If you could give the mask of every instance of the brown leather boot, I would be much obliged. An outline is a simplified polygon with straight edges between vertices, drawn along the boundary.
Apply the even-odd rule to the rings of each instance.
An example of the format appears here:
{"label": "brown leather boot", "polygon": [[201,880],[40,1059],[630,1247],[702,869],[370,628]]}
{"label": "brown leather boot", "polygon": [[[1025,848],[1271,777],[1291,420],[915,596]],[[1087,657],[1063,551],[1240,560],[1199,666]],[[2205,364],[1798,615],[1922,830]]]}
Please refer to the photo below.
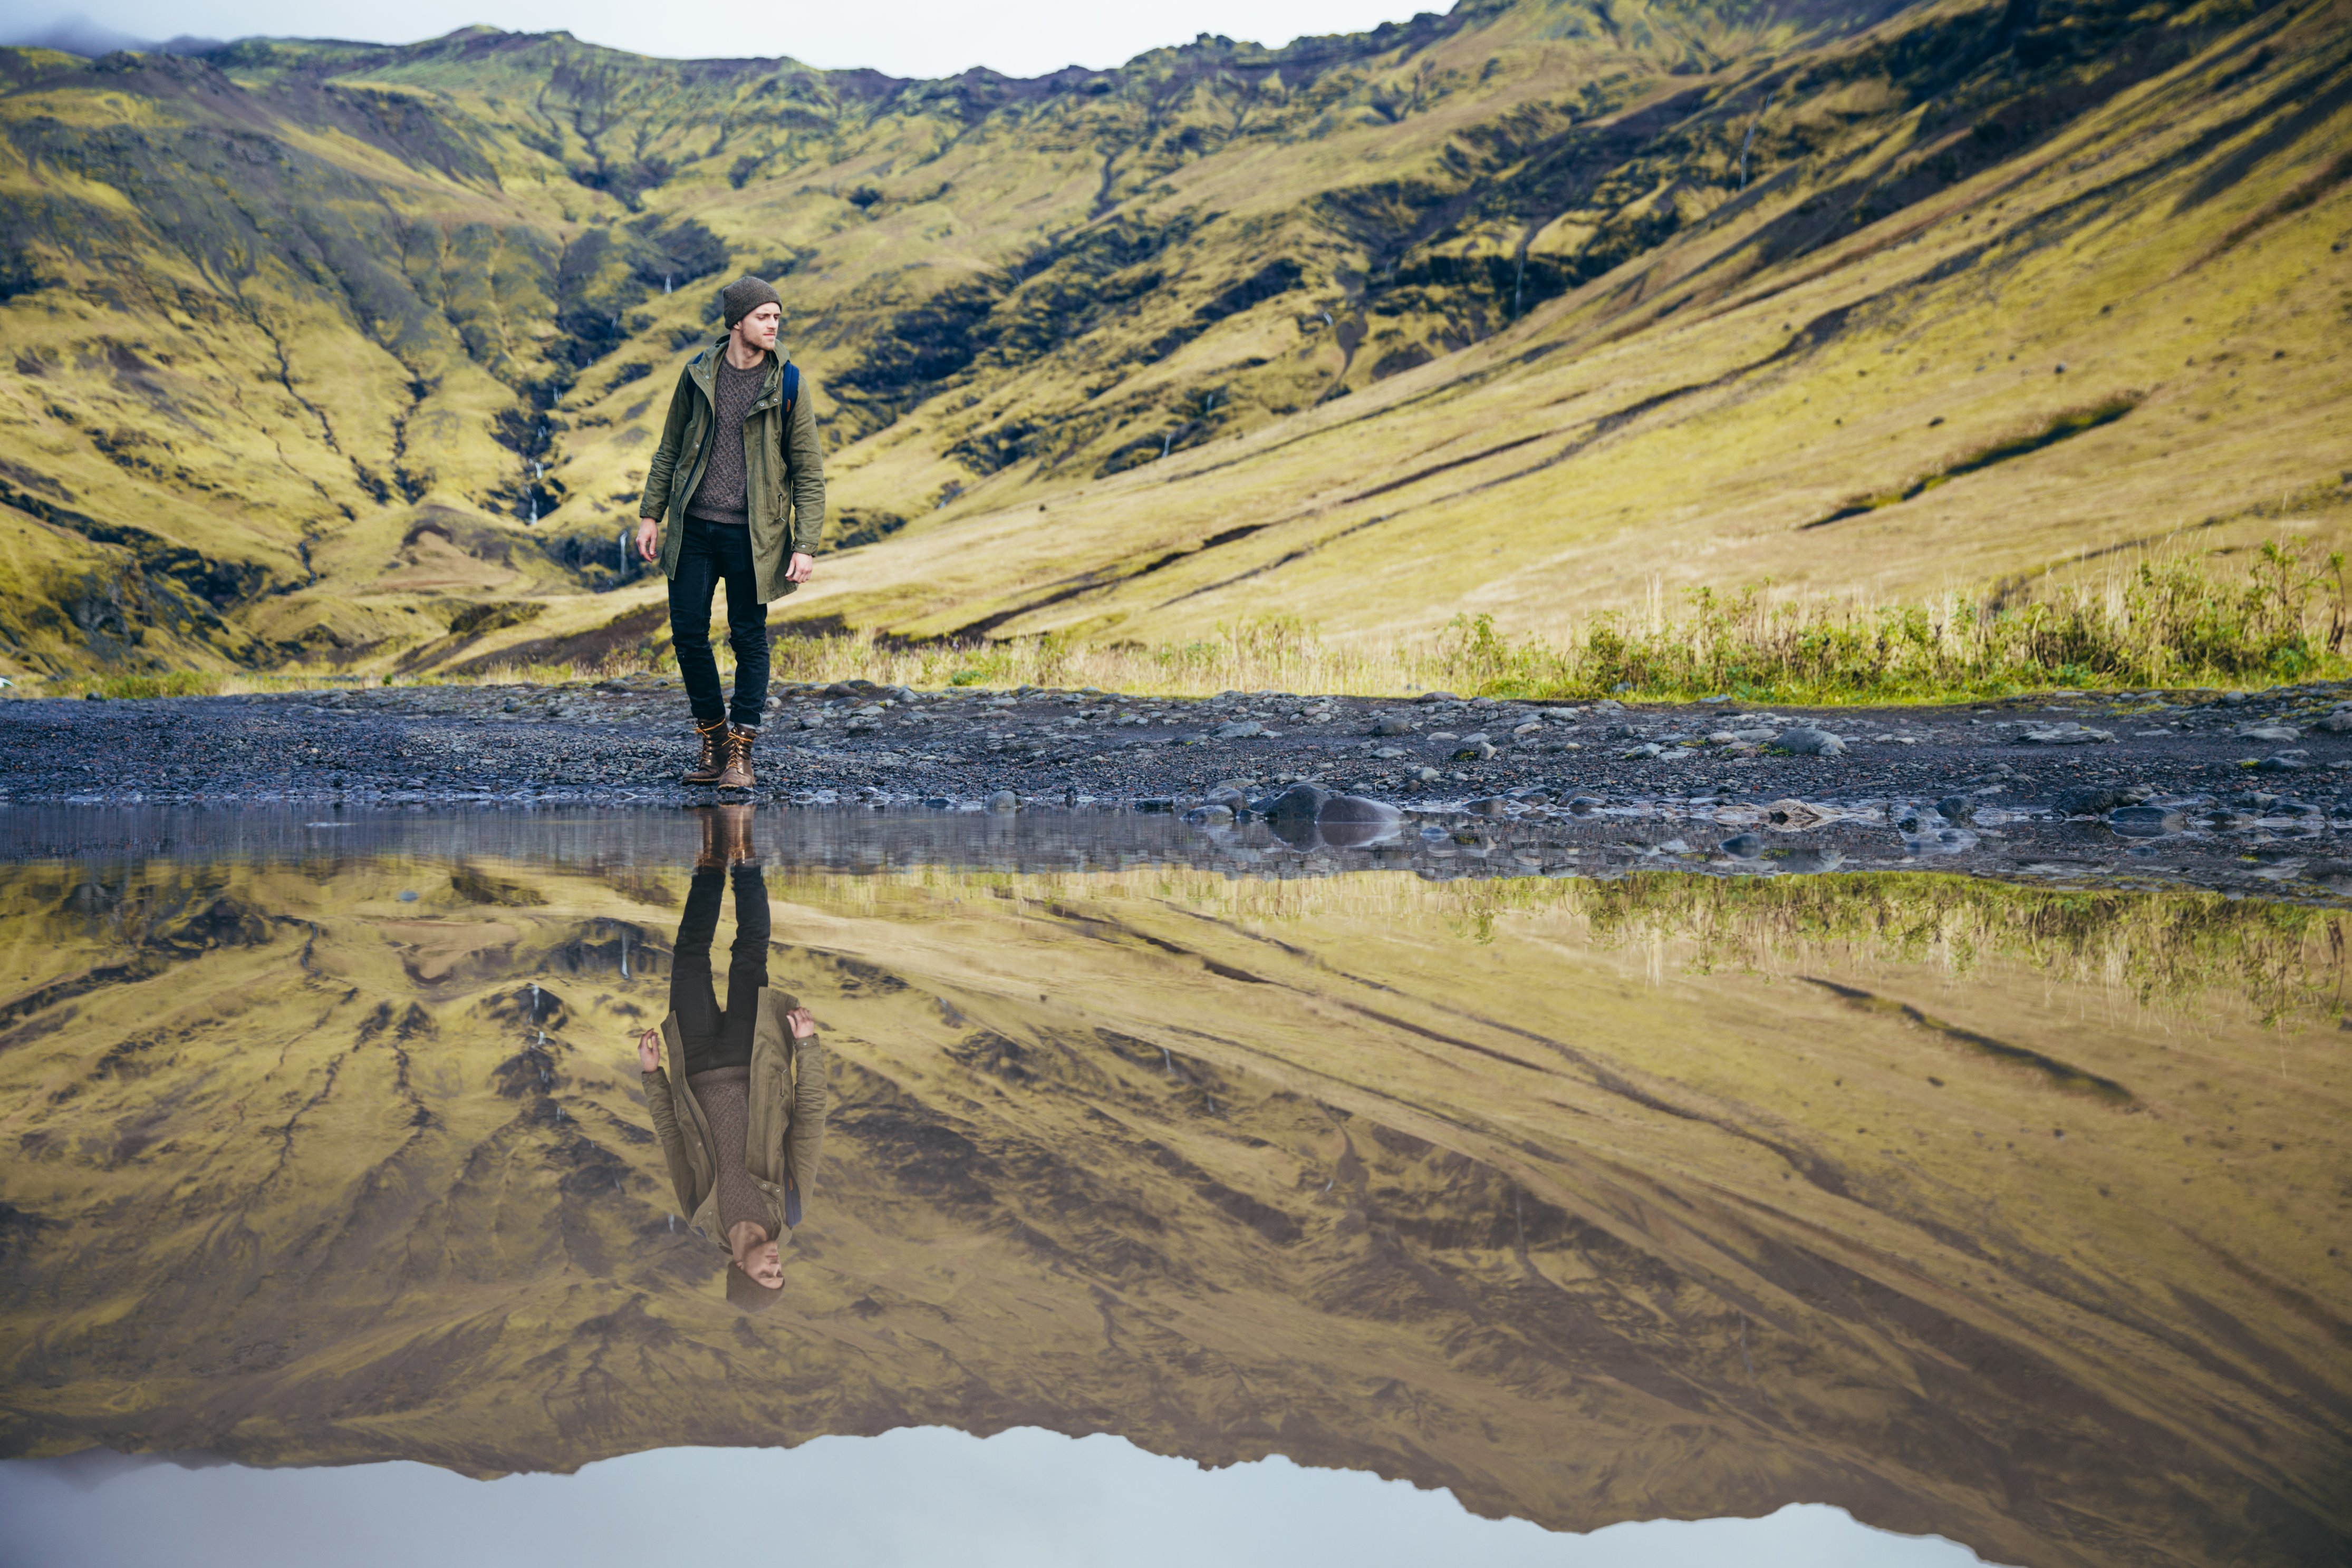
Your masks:
{"label": "brown leather boot", "polygon": [[723,869],[728,862],[730,846],[721,830],[717,813],[708,805],[690,808],[698,820],[700,841],[693,867],[697,872]]}
{"label": "brown leather boot", "polygon": [[727,722],[723,717],[707,727],[697,720],[696,728],[699,744],[698,761],[681,776],[681,782],[691,785],[710,785],[719,781],[725,767]]}
{"label": "brown leather boot", "polygon": [[751,766],[751,751],[758,737],[757,728],[734,726],[728,728],[724,740],[724,767],[714,780],[719,789],[749,789],[756,782]]}

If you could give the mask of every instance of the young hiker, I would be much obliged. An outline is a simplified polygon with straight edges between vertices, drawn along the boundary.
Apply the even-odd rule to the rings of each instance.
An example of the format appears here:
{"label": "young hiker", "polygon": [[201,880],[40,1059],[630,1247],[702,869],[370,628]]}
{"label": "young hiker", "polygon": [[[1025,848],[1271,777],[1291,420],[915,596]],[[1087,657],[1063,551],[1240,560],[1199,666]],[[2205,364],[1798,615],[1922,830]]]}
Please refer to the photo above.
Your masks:
{"label": "young hiker", "polygon": [[[827,1059],[808,1010],[766,983],[771,917],[761,872],[750,838],[751,806],[740,804],[705,814],[702,841],[674,950],[668,1017],[638,1038],[638,1054],[647,1103],[681,1216],[728,1252],[727,1295],[745,1310],[759,1310],[777,1300],[783,1279],[779,1245],[802,1218],[821,1156],[826,1115]],[[710,955],[725,883],[732,881],[737,921],[724,1009],[718,1003]],[[661,1062],[666,1042],[670,1071]]]}
{"label": "young hiker", "polygon": [[[809,580],[824,518],[825,491],[810,384],[775,349],[781,319],[780,296],[767,282],[747,276],[728,286],[721,296],[727,336],[695,355],[679,375],[641,498],[636,546],[645,561],[659,559],[668,581],[673,643],[700,743],[698,759],[682,781],[735,789],[754,784],[750,758],[764,710],[770,662],[764,605]],[[729,638],[737,663],[731,705],[722,687],[708,635],[715,586],[726,584]]]}

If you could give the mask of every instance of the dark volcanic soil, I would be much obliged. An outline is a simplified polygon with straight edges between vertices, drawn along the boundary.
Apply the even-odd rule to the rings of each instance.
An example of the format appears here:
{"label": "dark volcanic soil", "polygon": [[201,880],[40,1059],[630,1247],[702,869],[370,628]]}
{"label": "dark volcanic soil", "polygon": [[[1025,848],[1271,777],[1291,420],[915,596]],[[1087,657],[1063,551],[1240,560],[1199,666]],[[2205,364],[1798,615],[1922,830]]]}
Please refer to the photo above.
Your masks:
{"label": "dark volcanic soil", "polygon": [[[2352,865],[2335,861],[2338,838],[2352,840],[2352,689],[2314,685],[2258,695],[2046,699],[1932,708],[1772,712],[1724,702],[1675,706],[1330,698],[1239,693],[1207,700],[1124,699],[1088,692],[920,693],[861,685],[786,688],[774,700],[756,758],[756,800],[929,810],[1139,810],[1196,815],[1202,832],[1276,852],[1458,842],[1506,872],[1601,870],[1596,859],[1766,871],[1913,865],[2066,879],[2149,877],[2315,897],[2352,887]],[[26,700],[0,704],[0,804],[646,805],[714,799],[677,784],[692,737],[674,680],[641,677],[587,687],[432,687],[136,702]],[[1304,796],[1256,828],[1246,808],[1299,779],[1401,808],[1344,827]]]}

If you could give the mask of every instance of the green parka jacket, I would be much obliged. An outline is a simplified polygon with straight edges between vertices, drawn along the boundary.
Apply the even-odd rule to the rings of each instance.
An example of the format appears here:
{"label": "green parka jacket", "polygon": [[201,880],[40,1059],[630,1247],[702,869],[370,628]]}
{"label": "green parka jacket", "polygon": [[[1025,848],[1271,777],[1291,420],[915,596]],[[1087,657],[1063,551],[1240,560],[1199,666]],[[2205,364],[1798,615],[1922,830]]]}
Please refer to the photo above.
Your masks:
{"label": "green parka jacket", "polygon": [[[784,1015],[799,1005],[795,997],[763,987],[760,991],[750,1072],[745,1169],[764,1197],[770,1236],[781,1241],[812,1196],[823,1145],[827,1109],[828,1054],[814,1036],[794,1041]],[[682,1069],[675,1080],[661,1067],[643,1077],[648,1106],[682,1217],[725,1249],[726,1238],[717,1218],[717,1145],[713,1130],[682,1072],[685,1057],[677,1016],[673,1011],[660,1026],[670,1061]]]}
{"label": "green parka jacket", "polygon": [[[747,512],[761,602],[769,602],[797,589],[784,577],[792,552],[815,554],[822,537],[827,502],[813,402],[814,380],[802,372],[787,430],[782,408],[782,360],[771,350],[764,385],[743,423]],[[660,560],[666,575],[675,578],[683,538],[686,509],[706,468],[716,425],[714,382],[728,340],[723,338],[696,355],[681,371],[656,453],[651,460],[637,515],[661,524]]]}

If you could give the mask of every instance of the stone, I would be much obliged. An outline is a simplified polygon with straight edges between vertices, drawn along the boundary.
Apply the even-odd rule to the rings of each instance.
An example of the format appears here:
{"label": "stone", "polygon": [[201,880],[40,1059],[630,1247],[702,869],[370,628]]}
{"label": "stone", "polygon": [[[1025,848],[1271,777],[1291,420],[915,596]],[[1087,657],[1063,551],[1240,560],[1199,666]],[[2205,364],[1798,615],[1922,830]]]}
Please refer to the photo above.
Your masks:
{"label": "stone", "polygon": [[1552,707],[1540,710],[1539,716],[1543,719],[1557,723],[1574,724],[1581,716],[1581,710],[1572,707]]}
{"label": "stone", "polygon": [[1844,742],[1833,734],[1810,726],[1801,726],[1782,731],[1773,738],[1772,744],[1779,748],[1795,755],[1839,756],[1845,748]]}
{"label": "stone", "polygon": [[1767,804],[1759,809],[1765,820],[1789,831],[1802,831],[1830,820],[1830,814],[1800,800],[1786,798]]}
{"label": "stone", "polygon": [[1223,740],[1258,737],[1268,734],[1262,723],[1254,720],[1227,722],[1216,728],[1213,737]]}
{"label": "stone", "polygon": [[1739,833],[1724,840],[1719,846],[1722,852],[1741,859],[1754,859],[1762,852],[1764,841],[1754,833]]}
{"label": "stone", "polygon": [[1197,807],[1187,812],[1182,819],[1188,824],[1202,826],[1217,826],[1229,825],[1235,821],[1232,808],[1221,803]]}
{"label": "stone", "polygon": [[1138,811],[1151,813],[1173,812],[1175,802],[1172,797],[1141,797],[1135,800],[1134,806]]}
{"label": "stone", "polygon": [[1570,799],[1567,808],[1573,813],[1580,815],[1589,813],[1605,804],[1601,798],[1587,794],[1580,794]]}
{"label": "stone", "polygon": [[1964,796],[1953,794],[1936,801],[1936,810],[1948,821],[1958,824],[1972,821],[1975,812],[1975,805]]}
{"label": "stone", "polygon": [[1426,783],[1435,782],[1443,777],[1440,770],[1433,767],[1423,766],[1416,770],[1416,777],[1420,782]]}
{"label": "stone", "polygon": [[2127,803],[2126,790],[2112,787],[2086,786],[2063,790],[2053,800],[2052,808],[2059,816],[2071,818],[2100,816]]}
{"label": "stone", "polygon": [[2281,723],[2246,727],[2236,732],[2238,737],[2249,738],[2275,743],[2292,742],[2301,738],[2301,731]]}
{"label": "stone", "polygon": [[1328,797],[1321,805],[1315,821],[1325,842],[1339,848],[1359,847],[1392,834],[1402,822],[1402,812],[1388,803],[1362,796],[1343,794]]}
{"label": "stone", "polygon": [[2116,737],[2111,731],[2091,728],[2070,721],[2043,728],[2026,731],[2018,737],[2018,744],[2070,745],[2112,743]]}
{"label": "stone", "polygon": [[1526,737],[1540,732],[1543,727],[1541,720],[1530,720],[1515,727],[1511,731],[1512,736],[1518,737]]}
{"label": "stone", "polygon": [[2249,700],[2248,694],[2242,691],[2231,691],[2221,694],[2219,700],[2223,706],[2242,706]]}
{"label": "stone", "polygon": [[927,809],[942,810],[954,809],[954,800],[942,795],[924,798],[921,803]]}
{"label": "stone", "polygon": [[1496,749],[1490,743],[1481,740],[1474,744],[1465,746],[1454,752],[1453,760],[1491,760],[1496,755]]}
{"label": "stone", "polygon": [[987,810],[992,814],[1011,814],[1018,811],[1019,804],[1016,795],[1012,790],[1000,790],[992,794],[987,800]]}
{"label": "stone", "polygon": [[1455,702],[1461,700],[1454,694],[1441,690],[1423,693],[1412,700],[1417,703],[1425,704],[1446,702]]}
{"label": "stone", "polygon": [[1645,743],[1620,754],[1620,758],[1627,760],[1654,758],[1662,755],[1662,747],[1655,743]]}
{"label": "stone", "polygon": [[2121,836],[2136,838],[2153,838],[2179,832],[2184,828],[2184,819],[2179,811],[2153,805],[2137,804],[2118,807],[2108,814],[2107,820],[2111,828]]}
{"label": "stone", "polygon": [[1496,796],[1478,799],[1467,802],[1464,809],[1473,814],[1488,817],[1502,817],[1507,815],[1510,803],[1505,797]]}
{"label": "stone", "polygon": [[1372,754],[1375,758],[1381,760],[1393,760],[1409,755],[1404,748],[1396,747],[1383,747],[1376,749]]}
{"label": "stone", "polygon": [[2331,713],[2319,720],[2313,727],[2333,733],[2342,733],[2352,730],[2352,711],[2339,711]]}
{"label": "stone", "polygon": [[1715,746],[1728,746],[1739,743],[1738,736],[1728,731],[1715,731],[1706,737],[1707,744]]}
{"label": "stone", "polygon": [[1775,739],[1779,732],[1773,729],[1750,727],[1729,731],[1734,740],[1739,744],[1759,745],[1768,744]]}
{"label": "stone", "polygon": [[1274,822],[1312,823],[1318,816],[1324,802],[1331,798],[1329,791],[1311,783],[1301,781],[1275,795],[1268,796],[1252,803],[1251,809]]}
{"label": "stone", "polygon": [[2281,753],[2260,760],[2256,765],[2257,771],[2273,772],[2307,769],[2311,765],[2305,757],[2290,753]]}
{"label": "stone", "polygon": [[1474,747],[1489,743],[1490,737],[1486,731],[1475,731],[1461,737],[1461,744],[1465,747]]}
{"label": "stone", "polygon": [[1458,743],[1461,738],[1457,734],[1446,731],[1438,731],[1431,734],[1427,738],[1431,744],[1439,745]]}
{"label": "stone", "polygon": [[1220,784],[1208,791],[1204,797],[1205,803],[1223,806],[1231,809],[1239,808],[1244,804],[1245,797],[1242,789],[1232,784]]}
{"label": "stone", "polygon": [[1370,732],[1374,737],[1398,737],[1412,734],[1414,727],[1411,719],[1402,715],[1389,713],[1381,715],[1374,723]]}

